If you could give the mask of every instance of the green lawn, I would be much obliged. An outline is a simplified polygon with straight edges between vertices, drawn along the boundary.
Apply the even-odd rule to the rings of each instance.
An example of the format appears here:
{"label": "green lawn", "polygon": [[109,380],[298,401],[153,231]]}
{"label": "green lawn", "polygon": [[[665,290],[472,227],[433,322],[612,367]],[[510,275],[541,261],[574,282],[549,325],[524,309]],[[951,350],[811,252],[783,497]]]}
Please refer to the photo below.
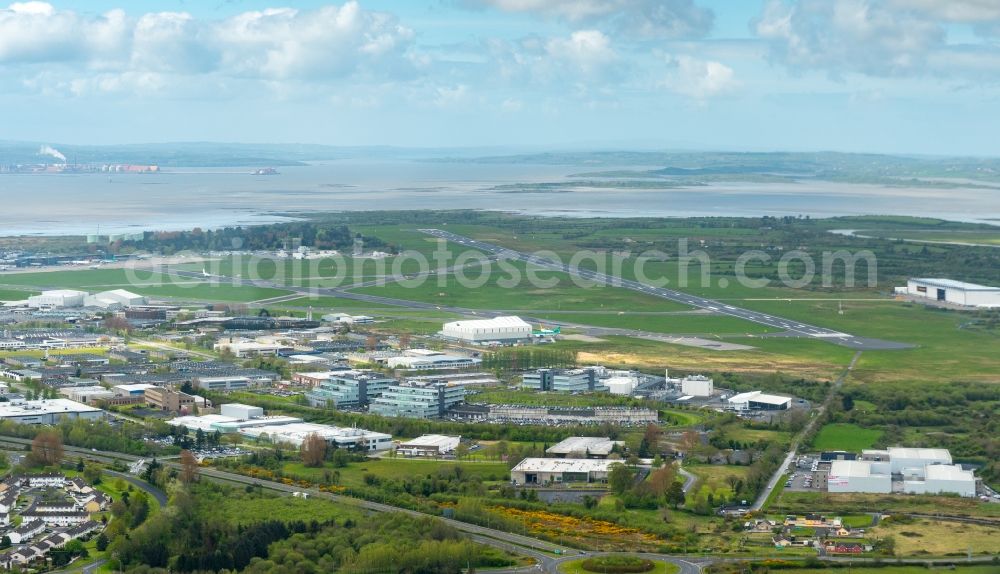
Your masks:
{"label": "green lawn", "polygon": [[749,471],[749,466],[711,465],[700,465],[685,465],[685,469],[699,477],[694,489],[691,493],[692,498],[699,496],[707,496],[712,493],[717,501],[727,499],[732,495],[732,490],[727,481],[730,477],[744,479]]}
{"label": "green lawn", "polygon": [[[36,287],[40,289],[53,288],[70,288],[93,292],[122,288],[146,296],[212,301],[249,302],[284,295],[290,292],[276,289],[248,287],[222,283],[214,284],[203,281],[164,275],[143,270],[105,269],[96,270],[80,269],[81,270],[6,274],[0,275],[0,285]],[[23,291],[0,290],[0,301],[9,293],[27,293]]]}
{"label": "green lawn", "polygon": [[754,348],[738,351],[718,351],[620,336],[602,336],[599,341],[576,341],[566,340],[556,343],[555,347],[576,351],[580,364],[603,364],[609,366],[659,370],[665,367],[700,372],[749,372],[765,374],[777,372],[822,380],[832,380],[848,365],[853,354],[852,350],[815,339],[740,337],[726,339],[726,341],[748,345]]}
{"label": "green lawn", "polygon": [[845,571],[849,574],[930,574],[934,572],[939,572],[953,574],[997,574],[998,568],[994,565],[963,565],[931,567],[916,565],[904,566],[892,565],[875,567],[853,566],[848,569],[841,569],[833,570],[826,566],[819,568],[803,568],[781,569],[780,572],[787,574],[814,574],[821,573],[834,574]]}
{"label": "green lawn", "polygon": [[740,336],[772,332],[777,330],[765,326],[728,316],[708,314],[655,314],[631,313],[617,314],[576,312],[574,313],[546,313],[538,314],[539,318],[594,326],[640,330],[660,333],[700,335],[721,335],[728,334]]}
{"label": "green lawn", "polygon": [[831,423],[823,426],[817,434],[813,441],[813,448],[821,451],[836,450],[843,450],[857,452],[871,447],[881,438],[883,431],[874,429],[866,429],[850,423]]}
{"label": "green lawn", "polygon": [[541,310],[564,311],[675,311],[689,309],[689,307],[663,299],[620,288],[599,286],[587,287],[576,283],[569,275],[530,266],[530,270],[546,283],[534,284],[528,277],[529,266],[516,261],[504,269],[493,264],[492,272],[480,286],[476,281],[482,271],[470,268],[466,274],[470,282],[464,285],[454,276],[433,276],[421,281],[392,283],[387,285],[361,288],[357,292],[394,298],[436,303],[442,305],[479,309],[534,311]]}
{"label": "green lawn", "polygon": [[319,310],[348,310],[352,312],[368,310],[372,311],[379,310],[398,310],[404,308],[396,306],[382,304],[337,297],[325,297],[304,297],[287,301],[281,304],[282,306],[306,308],[313,307]]}
{"label": "green lawn", "polygon": [[[9,289],[0,289],[0,301],[19,301],[27,299],[30,296],[37,294],[37,291]],[[2,282],[3,276],[0,276],[0,282]]]}
{"label": "green lawn", "polygon": [[747,301],[741,304],[747,307],[859,335],[909,343],[916,346],[911,349],[887,351],[865,351],[852,374],[852,379],[862,382],[875,382],[887,380],[941,381],[958,380],[1000,382],[1000,353],[988,352],[1000,345],[1000,334],[962,328],[971,319],[968,312],[949,311],[912,304],[884,300],[868,302],[847,302],[839,309],[837,302],[807,301]]}
{"label": "green lawn", "polygon": [[463,462],[436,460],[422,460],[400,458],[370,459],[364,462],[350,463],[345,467],[336,469],[329,465],[322,468],[309,468],[298,462],[287,463],[284,468],[286,475],[298,476],[318,482],[322,482],[325,472],[340,471],[340,485],[350,487],[363,486],[365,474],[372,474],[381,479],[402,479],[408,477],[418,477],[437,474],[441,472],[450,472],[457,466],[461,467],[465,474],[479,476],[485,481],[505,481],[509,476],[509,470],[506,464],[495,462]]}
{"label": "green lawn", "polygon": [[536,406],[582,407],[591,406],[615,406],[637,404],[636,400],[628,397],[613,395],[609,393],[598,393],[574,394],[548,391],[544,392],[526,389],[490,388],[476,392],[468,397],[468,402],[495,404],[514,404]]}
{"label": "green lawn", "polygon": [[136,293],[152,297],[162,297],[208,301],[245,302],[250,302],[289,294],[291,292],[277,289],[240,286],[221,284],[199,283],[195,284],[166,284],[161,286],[132,288],[130,290]]}
{"label": "green lawn", "polygon": [[168,282],[169,279],[160,274],[142,270],[108,269],[78,269],[63,271],[15,273],[9,274],[0,274],[0,285],[8,285],[27,286],[43,288],[72,288],[84,290],[99,290],[119,288],[127,288],[134,284],[138,285],[151,283]]}
{"label": "green lawn", "polygon": [[[583,564],[586,559],[567,561],[559,566],[559,570],[564,574],[601,574],[600,570],[594,571],[588,570],[583,568]],[[648,574],[674,574],[679,571],[679,567],[673,564],[655,560],[653,569],[645,571]]]}

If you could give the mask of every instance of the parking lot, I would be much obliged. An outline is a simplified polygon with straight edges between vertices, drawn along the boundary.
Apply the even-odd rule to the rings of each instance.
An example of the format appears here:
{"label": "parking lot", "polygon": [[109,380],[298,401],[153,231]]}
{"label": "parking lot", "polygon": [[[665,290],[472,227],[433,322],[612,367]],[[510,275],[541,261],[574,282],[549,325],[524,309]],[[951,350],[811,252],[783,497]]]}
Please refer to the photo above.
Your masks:
{"label": "parking lot", "polygon": [[815,491],[812,472],[808,471],[796,470],[785,483],[784,488],[787,491]]}

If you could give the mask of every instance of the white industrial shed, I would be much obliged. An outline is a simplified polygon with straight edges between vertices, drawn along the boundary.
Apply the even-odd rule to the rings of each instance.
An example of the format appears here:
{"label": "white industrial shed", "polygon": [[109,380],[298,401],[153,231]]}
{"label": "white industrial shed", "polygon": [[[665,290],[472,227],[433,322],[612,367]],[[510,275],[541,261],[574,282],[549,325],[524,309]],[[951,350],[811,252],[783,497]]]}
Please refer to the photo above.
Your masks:
{"label": "white industrial shed", "polygon": [[62,308],[83,307],[85,298],[89,295],[86,292],[74,290],[50,290],[28,298],[27,305],[32,308]]}
{"label": "white industrial shed", "polygon": [[622,464],[621,461],[602,459],[573,459],[551,458],[526,458],[516,465],[511,471],[511,480],[515,485],[534,484],[565,483],[599,483],[606,482],[612,464]]}
{"label": "white industrial shed", "polygon": [[930,465],[952,465],[952,458],[948,450],[939,448],[890,447],[884,450],[867,449],[862,451],[863,460],[889,462],[891,472],[906,477],[914,477],[923,478],[926,469]]}
{"label": "white industrial shed", "polygon": [[501,316],[490,319],[459,321],[444,323],[441,333],[443,337],[470,342],[514,341],[530,338],[532,329],[530,324],[515,316]]}
{"label": "white industrial shed", "polygon": [[976,481],[972,471],[965,470],[959,465],[951,465],[937,464],[927,466],[924,480],[904,480],[903,485],[904,492],[918,494],[957,494],[964,497],[974,497],[976,493]]}
{"label": "white industrial shed", "polygon": [[851,460],[837,460],[832,461],[827,483],[829,493],[848,493],[852,492],[867,493],[882,493],[887,494],[892,492],[892,482],[887,463]]}
{"label": "white industrial shed", "polygon": [[404,456],[414,457],[423,456],[429,456],[434,457],[451,453],[457,448],[461,440],[461,436],[429,435],[424,435],[401,444],[396,448],[397,452]]}
{"label": "white industrial shed", "polygon": [[616,446],[624,446],[624,441],[613,441],[608,437],[569,437],[544,451],[549,455],[564,458],[608,458]]}
{"label": "white industrial shed", "polygon": [[791,403],[791,398],[787,397],[762,393],[761,391],[751,391],[749,392],[740,393],[729,398],[728,402],[731,407],[737,410],[785,410],[789,408]]}
{"label": "white industrial shed", "polygon": [[94,294],[86,297],[83,304],[88,307],[113,308],[136,306],[147,304],[147,300],[144,296],[133,293],[123,289],[115,289]]}
{"label": "white industrial shed", "polygon": [[919,297],[964,306],[990,308],[1000,308],[1000,287],[993,287],[942,278],[913,278],[908,280],[905,294],[915,297]]}

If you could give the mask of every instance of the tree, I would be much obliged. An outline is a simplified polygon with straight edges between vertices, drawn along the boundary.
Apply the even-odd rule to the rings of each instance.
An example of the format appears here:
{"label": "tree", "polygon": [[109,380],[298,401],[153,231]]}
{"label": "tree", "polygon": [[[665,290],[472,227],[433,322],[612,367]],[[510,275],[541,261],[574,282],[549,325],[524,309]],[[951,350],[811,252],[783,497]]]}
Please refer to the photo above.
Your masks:
{"label": "tree", "polygon": [[343,449],[338,448],[333,451],[331,458],[333,466],[337,468],[341,468],[346,467],[350,460],[350,455]]}
{"label": "tree", "polygon": [[455,449],[455,455],[457,459],[461,460],[467,457],[470,452],[470,448],[468,444],[464,443],[460,443]]}
{"label": "tree", "polygon": [[682,504],[685,502],[686,497],[683,488],[683,484],[679,481],[674,481],[667,490],[666,497],[666,501],[673,506],[675,510]]}
{"label": "tree", "polygon": [[611,464],[608,476],[608,481],[610,489],[617,495],[622,495],[632,486],[633,480],[633,475],[631,469],[620,463]]}
{"label": "tree", "polygon": [[308,467],[320,467],[325,459],[327,448],[327,443],[318,433],[310,433],[303,442],[300,448],[300,454],[304,465]]}
{"label": "tree", "polygon": [[109,544],[109,540],[105,533],[101,532],[96,538],[95,542],[97,551],[102,552],[106,550]]}
{"label": "tree", "polygon": [[504,461],[509,451],[509,444],[505,441],[501,440],[495,444],[495,451],[499,460]]}
{"label": "tree", "polygon": [[198,462],[193,453],[189,450],[186,449],[181,451],[180,456],[181,471],[180,476],[181,483],[189,484],[195,481],[198,475]]}
{"label": "tree", "polygon": [[842,398],[842,405],[844,411],[849,411],[853,410],[854,406],[854,401],[853,396],[849,394],[845,394]]}
{"label": "tree", "polygon": [[64,451],[62,439],[61,435],[56,431],[52,430],[47,430],[39,433],[32,442],[30,458],[36,464],[43,466],[54,466],[59,464],[63,457]]}

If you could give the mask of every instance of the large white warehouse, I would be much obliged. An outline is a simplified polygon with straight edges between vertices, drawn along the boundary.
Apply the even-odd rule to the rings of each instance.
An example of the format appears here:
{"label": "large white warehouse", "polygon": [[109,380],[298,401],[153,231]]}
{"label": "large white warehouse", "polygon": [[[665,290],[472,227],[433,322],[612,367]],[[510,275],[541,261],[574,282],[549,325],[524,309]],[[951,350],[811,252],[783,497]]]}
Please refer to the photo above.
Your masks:
{"label": "large white warehouse", "polygon": [[851,460],[834,460],[831,464],[827,482],[829,492],[834,493],[876,493],[887,494],[892,492],[892,482],[887,463]]}
{"label": "large white warehouse", "polygon": [[83,307],[85,298],[89,295],[86,292],[74,290],[52,290],[42,292],[41,294],[29,297],[27,303],[29,307],[36,308],[62,308]]}
{"label": "large white warehouse", "polygon": [[1000,308],[1000,287],[992,287],[948,279],[938,278],[914,278],[908,280],[905,290],[906,295],[971,307]]}
{"label": "large white warehouse", "polygon": [[445,323],[441,333],[444,337],[471,342],[515,341],[530,338],[532,329],[530,324],[515,316],[501,316],[492,319],[459,321]]}
{"label": "large white warehouse", "polygon": [[94,294],[85,298],[84,305],[88,307],[98,307],[106,309],[144,305],[147,303],[146,297],[133,293],[123,289],[115,289]]}
{"label": "large white warehouse", "polygon": [[924,480],[903,480],[903,491],[907,493],[922,494],[957,494],[964,497],[974,497],[976,493],[976,481],[972,471],[965,470],[959,465],[951,465],[937,464],[926,467]]}

